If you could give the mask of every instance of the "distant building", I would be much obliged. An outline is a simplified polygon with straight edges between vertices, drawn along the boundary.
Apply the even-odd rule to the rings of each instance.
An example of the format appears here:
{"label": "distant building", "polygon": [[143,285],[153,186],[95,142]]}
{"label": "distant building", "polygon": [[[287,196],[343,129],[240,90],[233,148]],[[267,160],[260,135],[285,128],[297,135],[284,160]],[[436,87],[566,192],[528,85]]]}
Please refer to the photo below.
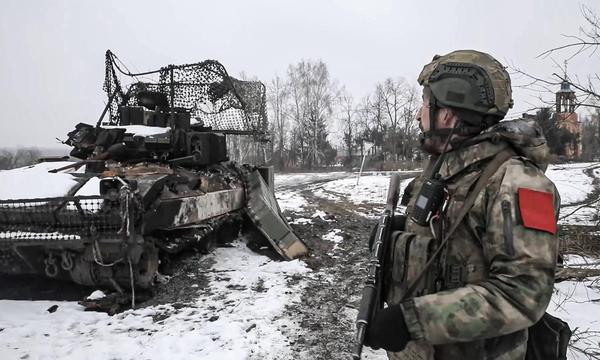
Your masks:
{"label": "distant building", "polygon": [[571,88],[566,76],[565,74],[565,79],[561,84],[560,90],[556,94],[556,111],[558,118],[558,126],[565,129],[575,136],[573,140],[563,145],[565,146],[564,153],[566,158],[574,160],[580,158],[582,153],[582,144],[581,140],[582,136],[582,126],[575,111],[577,104],[577,99],[574,92]]}

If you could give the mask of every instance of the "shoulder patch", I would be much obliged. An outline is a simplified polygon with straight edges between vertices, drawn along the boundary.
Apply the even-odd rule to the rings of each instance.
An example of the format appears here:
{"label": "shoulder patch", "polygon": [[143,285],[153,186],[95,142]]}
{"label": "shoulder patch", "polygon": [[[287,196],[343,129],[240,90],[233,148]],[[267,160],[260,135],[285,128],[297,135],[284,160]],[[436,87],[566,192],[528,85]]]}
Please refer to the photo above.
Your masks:
{"label": "shoulder patch", "polygon": [[548,232],[555,235],[557,231],[557,226],[556,222],[553,197],[552,193],[523,188],[519,188],[518,193],[519,207],[524,226],[528,228],[540,230]]}

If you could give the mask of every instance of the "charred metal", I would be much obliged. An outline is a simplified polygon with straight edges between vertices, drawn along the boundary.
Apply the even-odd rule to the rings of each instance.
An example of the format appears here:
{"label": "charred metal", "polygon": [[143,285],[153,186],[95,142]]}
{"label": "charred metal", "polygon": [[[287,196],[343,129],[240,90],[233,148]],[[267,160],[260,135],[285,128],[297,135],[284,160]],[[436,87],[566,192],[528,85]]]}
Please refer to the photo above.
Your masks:
{"label": "charred metal", "polygon": [[[229,77],[220,63],[213,61],[166,67],[143,75],[157,74],[157,82],[137,82],[139,74],[131,74],[119,68],[116,57],[108,50],[105,87],[108,103],[96,125],[78,124],[63,143],[72,146],[71,157],[78,159],[71,164],[53,169],[51,173],[69,172],[78,184],[62,197],[0,200],[0,273],[13,274],[32,273],[92,286],[112,287],[120,293],[151,288],[163,264],[168,263],[169,257],[193,249],[207,252],[220,242],[233,240],[242,229],[254,231],[284,259],[293,259],[306,253],[307,247],[292,231],[280,211],[274,196],[272,169],[238,164],[227,160],[226,133],[244,134],[258,138],[265,135],[264,86],[256,82],[245,82]],[[91,181],[99,184],[95,195],[79,195],[78,191]],[[121,76],[131,82],[129,86],[122,85]],[[140,126],[149,131],[136,131]]]}

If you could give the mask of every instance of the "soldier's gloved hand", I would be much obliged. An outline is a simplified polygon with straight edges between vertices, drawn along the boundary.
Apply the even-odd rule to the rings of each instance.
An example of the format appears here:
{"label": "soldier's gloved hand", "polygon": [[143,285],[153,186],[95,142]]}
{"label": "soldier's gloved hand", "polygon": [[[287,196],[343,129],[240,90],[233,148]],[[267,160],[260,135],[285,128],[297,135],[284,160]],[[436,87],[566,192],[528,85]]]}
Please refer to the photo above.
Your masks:
{"label": "soldier's gloved hand", "polygon": [[[392,219],[392,223],[391,230],[392,232],[398,230],[403,231],[405,230],[406,222],[406,216],[402,214],[396,214]],[[373,251],[372,250],[376,235],[378,224],[376,224],[376,225],[372,227],[369,238],[369,250]]]}
{"label": "soldier's gloved hand", "polygon": [[400,306],[394,305],[383,309],[379,310],[366,332],[365,345],[375,349],[382,348],[389,351],[396,352],[402,351],[411,338]]}

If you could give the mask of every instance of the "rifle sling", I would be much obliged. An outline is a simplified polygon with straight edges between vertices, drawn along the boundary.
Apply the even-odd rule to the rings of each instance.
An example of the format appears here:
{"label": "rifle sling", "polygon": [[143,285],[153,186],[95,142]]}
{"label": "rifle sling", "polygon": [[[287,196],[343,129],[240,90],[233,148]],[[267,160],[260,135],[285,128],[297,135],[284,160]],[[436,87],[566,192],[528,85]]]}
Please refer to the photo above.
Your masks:
{"label": "rifle sling", "polygon": [[442,250],[447,244],[449,240],[464,218],[473,205],[478,195],[483,189],[488,181],[502,164],[514,155],[513,151],[509,149],[505,149],[497,154],[487,165],[480,176],[473,189],[467,198],[454,222],[446,234],[439,246],[433,254],[431,258],[425,265],[421,273],[411,282],[401,300],[402,302],[412,294],[427,271],[440,255]]}

